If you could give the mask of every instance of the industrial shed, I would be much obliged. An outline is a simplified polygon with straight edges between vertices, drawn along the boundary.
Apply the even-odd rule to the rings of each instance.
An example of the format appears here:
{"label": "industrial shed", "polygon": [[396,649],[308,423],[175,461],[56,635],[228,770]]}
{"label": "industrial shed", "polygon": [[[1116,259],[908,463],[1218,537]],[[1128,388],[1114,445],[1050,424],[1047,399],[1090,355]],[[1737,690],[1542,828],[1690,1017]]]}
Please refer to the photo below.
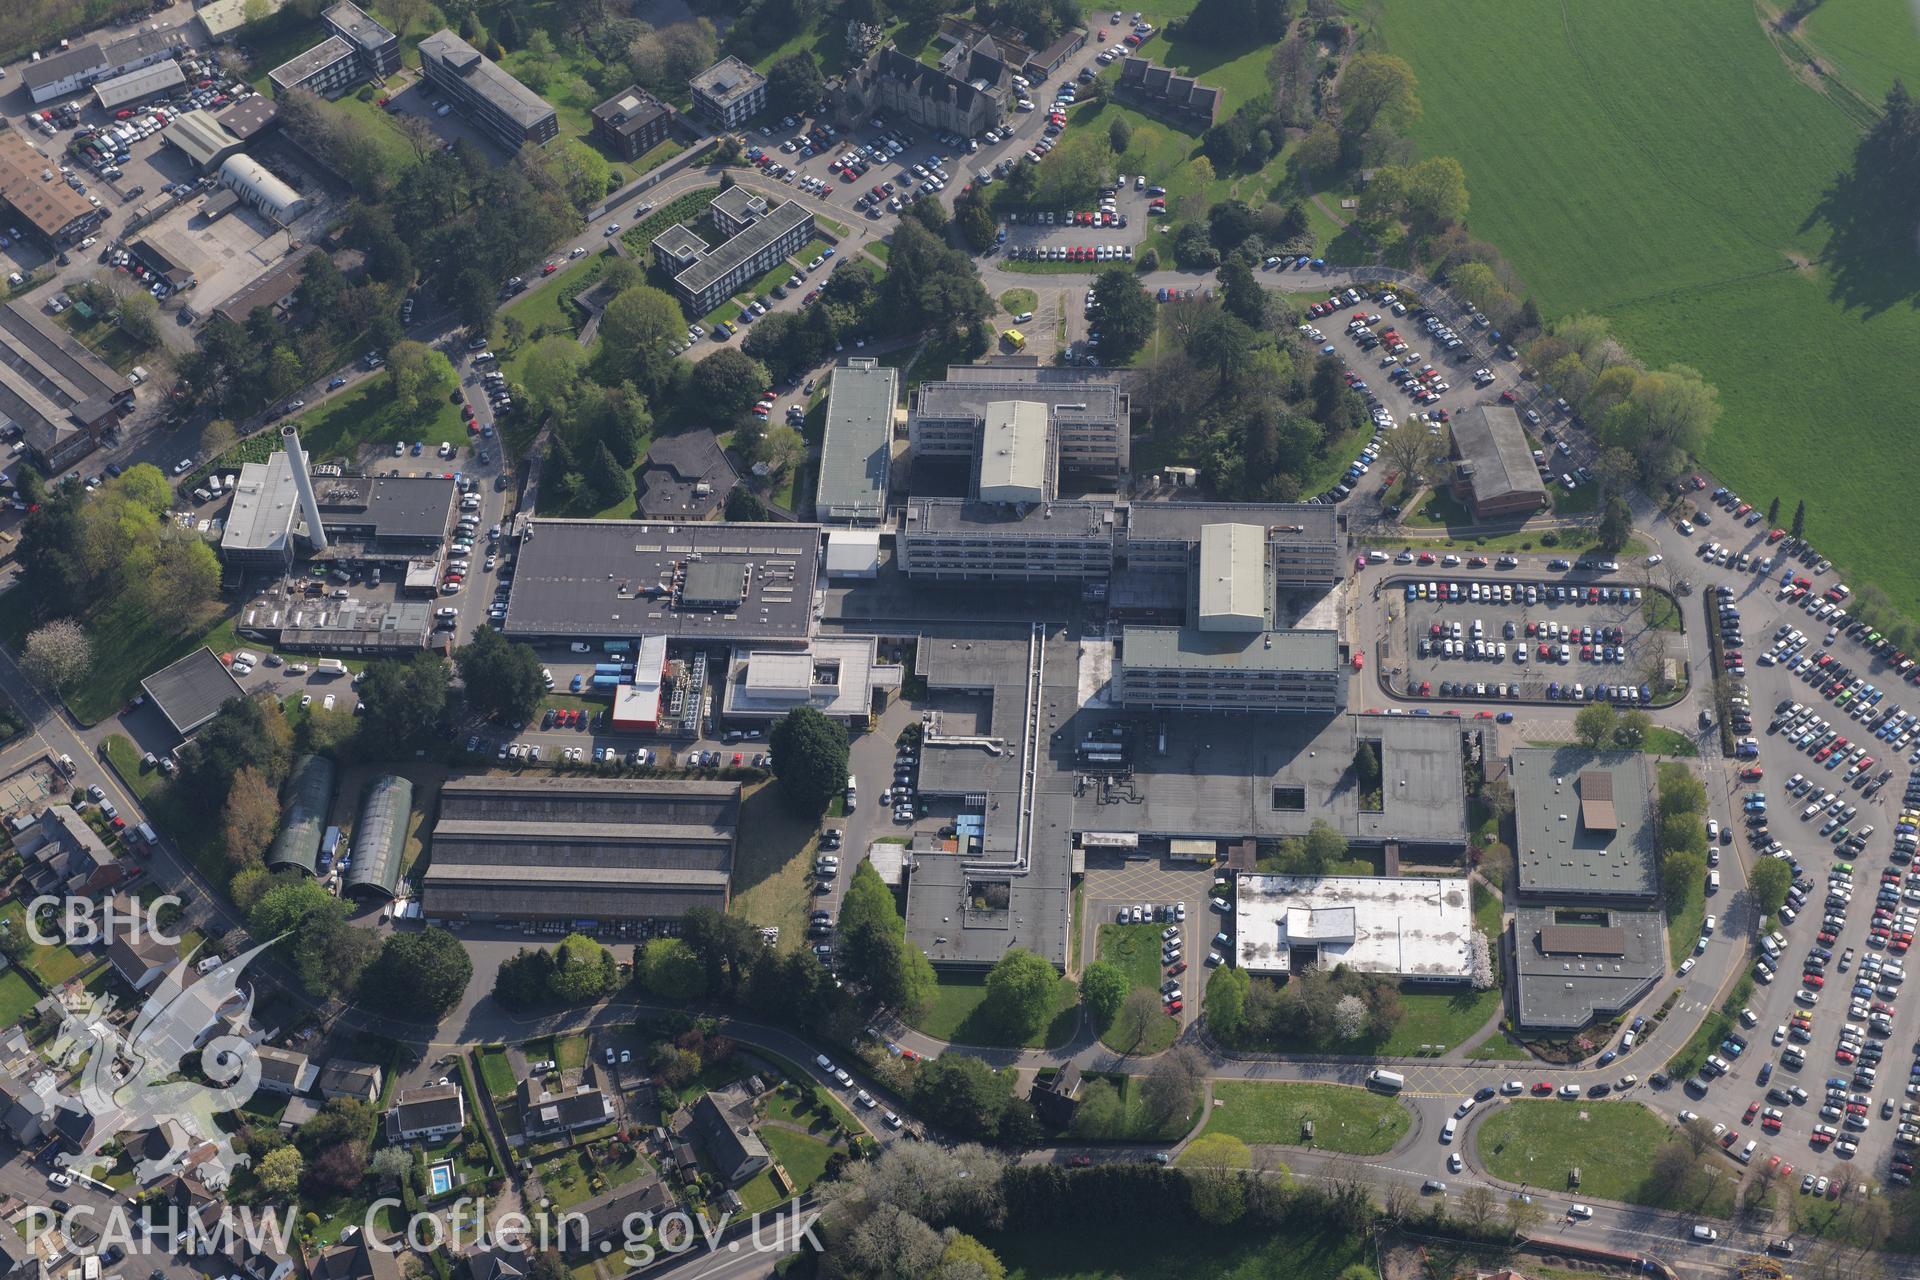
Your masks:
{"label": "industrial shed", "polygon": [[342,893],[363,900],[394,897],[403,863],[413,796],[412,782],[396,775],[382,775],[367,784],[351,841],[351,864],[343,880]]}
{"label": "industrial shed", "polygon": [[273,870],[296,868],[310,875],[316,874],[319,846],[336,785],[336,768],[331,758],[315,755],[305,755],[297,758],[282,790],[283,814],[281,829],[265,858],[266,865]]}

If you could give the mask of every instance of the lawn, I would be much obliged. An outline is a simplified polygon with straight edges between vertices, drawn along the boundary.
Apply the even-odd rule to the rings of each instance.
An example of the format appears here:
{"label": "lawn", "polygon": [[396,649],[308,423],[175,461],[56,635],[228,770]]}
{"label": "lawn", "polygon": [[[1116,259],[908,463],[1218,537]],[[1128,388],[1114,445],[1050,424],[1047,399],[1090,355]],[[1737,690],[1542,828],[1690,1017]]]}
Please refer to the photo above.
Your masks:
{"label": "lawn", "polygon": [[[317,462],[347,455],[354,462],[361,450],[374,445],[390,445],[395,442],[423,442],[430,446],[445,442],[465,445],[468,438],[457,405],[444,398],[426,415],[403,414],[394,402],[387,379],[377,376],[360,387],[304,414],[295,420],[306,448]],[[396,462],[404,472],[439,469],[431,465],[441,460],[429,457],[415,459],[409,456]]]}
{"label": "lawn", "polygon": [[419,163],[414,147],[397,128],[393,117],[375,101],[362,101],[350,93],[332,102],[329,107],[341,113],[355,125],[355,132],[371,142],[382,158],[384,172],[398,176]]}
{"label": "lawn", "polygon": [[1455,993],[1402,989],[1401,1000],[1406,1016],[1382,1045],[1365,1052],[1386,1056],[1420,1055],[1424,1046],[1439,1046],[1443,1049],[1451,1049],[1479,1030],[1499,1010],[1502,992],[1497,988],[1480,993],[1464,989]]}
{"label": "lawn", "polygon": [[515,1093],[518,1085],[504,1048],[497,1047],[483,1048],[479,1055],[481,1078],[491,1096],[497,1098],[507,1097]]}
{"label": "lawn", "polygon": [[1033,311],[1037,305],[1037,295],[1034,290],[1023,288],[1014,288],[1003,292],[998,300],[1000,308],[1008,315],[1016,315]]}
{"label": "lawn", "polygon": [[727,912],[758,925],[779,927],[781,947],[791,949],[804,944],[807,913],[811,906],[811,869],[819,833],[818,824],[795,817],[784,808],[772,784],[761,784],[744,793],[732,893]]}
{"label": "lawn", "polygon": [[[65,700],[68,709],[88,727],[115,713],[140,692],[140,679],[205,644],[218,653],[236,646],[230,620],[209,609],[207,622],[212,628],[204,633],[193,627],[186,635],[172,635],[158,630],[152,618],[128,601],[105,602],[84,620],[93,648],[93,668]],[[0,596],[0,641],[17,654],[32,623],[25,592],[13,591]]]}
{"label": "lawn", "polygon": [[[88,964],[85,959],[65,944],[47,945],[29,939],[26,950],[19,961],[37,976],[42,985],[50,989],[62,985],[82,970]],[[0,905],[0,928],[26,937],[25,907],[19,900],[10,900]],[[45,936],[55,936],[54,930],[50,928]]]}
{"label": "lawn", "polygon": [[1649,729],[1641,747],[1646,753],[1675,757],[1693,757],[1698,755],[1697,745],[1691,737],[1682,732],[1656,725]]}
{"label": "lawn", "polygon": [[[1099,928],[1096,959],[1116,964],[1126,976],[1130,988],[1158,991],[1164,979],[1161,961],[1162,926],[1153,924],[1127,925],[1104,923]],[[1137,1044],[1120,1044],[1103,1034],[1103,1041],[1116,1050],[1144,1055],[1158,1054],[1172,1044],[1179,1031],[1179,1020],[1173,1016],[1163,1015],[1155,1020],[1145,1037]]]}
{"label": "lawn", "polygon": [[[1920,345],[1920,270],[1910,253],[1867,234],[1832,237],[1818,209],[1832,177],[1849,165],[1859,135],[1856,115],[1788,62],[1743,0],[1675,6],[1640,0],[1604,7],[1475,0],[1443,8],[1407,0],[1386,0],[1380,23],[1384,47],[1409,59],[1419,77],[1424,114],[1410,135],[1425,152],[1459,157],[1473,197],[1473,231],[1501,248],[1546,316],[1589,310],[1606,316],[1633,353],[1650,365],[1689,364],[1718,387],[1724,415],[1704,454],[1718,478],[1754,501],[1806,499],[1810,534],[1852,581],[1875,580],[1909,616],[1920,613],[1920,560],[1885,553],[1884,530],[1898,527],[1920,444],[1902,425],[1909,393],[1891,352]],[[1834,41],[1840,63],[1871,94],[1916,64],[1912,18],[1893,0],[1822,8],[1809,23],[1809,39]],[[1871,458],[1873,466],[1807,467],[1806,457]],[[1871,67],[1858,61],[1867,46],[1880,52]]]}
{"label": "lawn", "polygon": [[165,781],[165,775],[157,770],[148,770],[142,762],[142,754],[129,739],[118,733],[108,735],[103,741],[102,746],[109,761],[122,781],[138,800],[145,804],[149,796]]}
{"label": "lawn", "polygon": [[1730,1215],[1736,1178],[1716,1166],[1704,1170],[1681,1192],[1650,1185],[1647,1174],[1654,1155],[1674,1134],[1665,1121],[1639,1103],[1622,1101],[1573,1101],[1518,1099],[1499,1106],[1482,1121],[1475,1135],[1478,1154],[1490,1174],[1509,1182],[1556,1191],[1567,1187],[1570,1169],[1580,1168],[1580,1195],[1723,1217]]}
{"label": "lawn", "polygon": [[1093,1214],[1079,1216],[1069,1225],[980,1235],[1005,1265],[1007,1280],[1184,1280],[1197,1275],[1214,1280],[1265,1280],[1279,1275],[1327,1280],[1358,1264],[1371,1276],[1369,1237],[1329,1230],[1309,1235],[1247,1219],[1232,1227],[1173,1231],[1150,1216]]}
{"label": "lawn", "polygon": [[1676,966],[1692,954],[1706,914],[1704,884],[1697,879],[1687,887],[1684,893],[1678,900],[1668,897],[1666,907],[1669,936],[1670,961]]}
{"label": "lawn", "polygon": [[24,977],[12,967],[0,972],[0,1025],[17,1026],[37,1001],[38,996]]}
{"label": "lawn", "polygon": [[[1346,1085],[1216,1080],[1213,1092],[1215,1105],[1203,1132],[1223,1132],[1247,1142],[1307,1146],[1359,1155],[1373,1155],[1389,1151],[1410,1128],[1410,1111],[1396,1099]],[[1315,1127],[1311,1144],[1302,1137],[1302,1121],[1311,1121]]]}
{"label": "lawn", "polygon": [[1497,1032],[1470,1051],[1469,1057],[1478,1060],[1529,1061],[1533,1055],[1523,1046],[1512,1040],[1503,1032]]}
{"label": "lawn", "polygon": [[830,1145],[817,1138],[773,1125],[765,1125],[759,1130],[760,1136],[772,1155],[791,1177],[797,1192],[803,1193],[823,1177],[832,1149]]}
{"label": "lawn", "polygon": [[[930,1010],[911,1024],[926,1034],[955,1043],[993,1047],[1013,1047],[1005,1031],[988,1021],[981,1011],[986,995],[984,975],[938,973],[938,992]],[[1072,980],[1062,979],[1056,1014],[1048,1025],[1022,1042],[1028,1048],[1058,1047],[1070,1040],[1078,1021],[1077,986]]]}
{"label": "lawn", "polygon": [[558,1070],[577,1069],[585,1064],[589,1045],[586,1035],[572,1034],[555,1038],[550,1043],[550,1050],[546,1056],[555,1062]]}

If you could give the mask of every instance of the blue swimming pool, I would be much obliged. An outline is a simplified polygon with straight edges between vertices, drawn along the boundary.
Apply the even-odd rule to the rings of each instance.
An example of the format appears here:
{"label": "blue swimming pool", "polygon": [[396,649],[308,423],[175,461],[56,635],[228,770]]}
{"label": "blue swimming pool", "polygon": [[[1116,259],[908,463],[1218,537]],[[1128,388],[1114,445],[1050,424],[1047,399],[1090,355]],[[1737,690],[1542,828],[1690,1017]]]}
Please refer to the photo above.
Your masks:
{"label": "blue swimming pool", "polygon": [[438,1163],[428,1169],[432,1194],[438,1195],[451,1190],[455,1184],[454,1169],[451,1163]]}

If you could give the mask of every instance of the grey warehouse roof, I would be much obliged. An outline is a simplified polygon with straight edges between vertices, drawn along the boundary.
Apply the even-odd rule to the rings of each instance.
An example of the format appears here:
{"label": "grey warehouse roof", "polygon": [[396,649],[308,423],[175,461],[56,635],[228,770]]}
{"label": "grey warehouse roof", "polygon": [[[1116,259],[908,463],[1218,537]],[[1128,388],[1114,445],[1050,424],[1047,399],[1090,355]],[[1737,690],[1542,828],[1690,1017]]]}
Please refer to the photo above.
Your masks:
{"label": "grey warehouse roof", "polygon": [[[645,633],[663,633],[672,638],[803,641],[808,635],[820,554],[820,529],[812,524],[754,523],[750,524],[536,519],[528,524],[522,543],[505,626],[508,635],[630,637]],[[677,568],[703,563],[729,565],[748,583],[746,598],[732,610],[683,608],[671,592]]]}
{"label": "grey warehouse roof", "polygon": [[203,646],[143,679],[141,687],[177,732],[186,736],[213,718],[228,699],[245,697],[245,691],[211,649]]}
{"label": "grey warehouse roof", "polygon": [[1517,413],[1510,407],[1495,404],[1469,406],[1458,411],[1450,425],[1461,460],[1472,467],[1471,485],[1479,501],[1518,493],[1544,494],[1545,490]]}
{"label": "grey warehouse roof", "polygon": [[[1658,891],[1657,859],[1650,816],[1651,785],[1644,756],[1636,752],[1600,752],[1569,746],[1556,748],[1521,748],[1512,752],[1510,777],[1514,796],[1519,894],[1523,897],[1548,895],[1601,896],[1650,900]],[[1581,774],[1591,772],[1611,774],[1611,796],[1617,825],[1607,830],[1591,830],[1582,819]]]}
{"label": "grey warehouse roof", "polygon": [[891,445],[899,373],[870,357],[855,357],[834,370],[831,378],[815,512],[825,521],[878,521],[884,514],[891,460]]}

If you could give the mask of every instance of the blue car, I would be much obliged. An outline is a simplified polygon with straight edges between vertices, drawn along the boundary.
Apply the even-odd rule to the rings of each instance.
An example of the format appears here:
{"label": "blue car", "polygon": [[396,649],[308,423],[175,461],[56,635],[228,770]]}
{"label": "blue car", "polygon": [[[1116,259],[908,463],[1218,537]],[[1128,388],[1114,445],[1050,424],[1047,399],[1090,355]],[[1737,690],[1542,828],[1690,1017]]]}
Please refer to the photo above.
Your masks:
{"label": "blue car", "polygon": [[1509,711],[1502,711],[1496,715],[1496,721],[1503,724],[1512,723],[1514,719],[1513,713]]}
{"label": "blue car", "polygon": [[1600,1055],[1595,1065],[1603,1067],[1614,1061],[1618,1056],[1618,1051],[1610,1049]]}

